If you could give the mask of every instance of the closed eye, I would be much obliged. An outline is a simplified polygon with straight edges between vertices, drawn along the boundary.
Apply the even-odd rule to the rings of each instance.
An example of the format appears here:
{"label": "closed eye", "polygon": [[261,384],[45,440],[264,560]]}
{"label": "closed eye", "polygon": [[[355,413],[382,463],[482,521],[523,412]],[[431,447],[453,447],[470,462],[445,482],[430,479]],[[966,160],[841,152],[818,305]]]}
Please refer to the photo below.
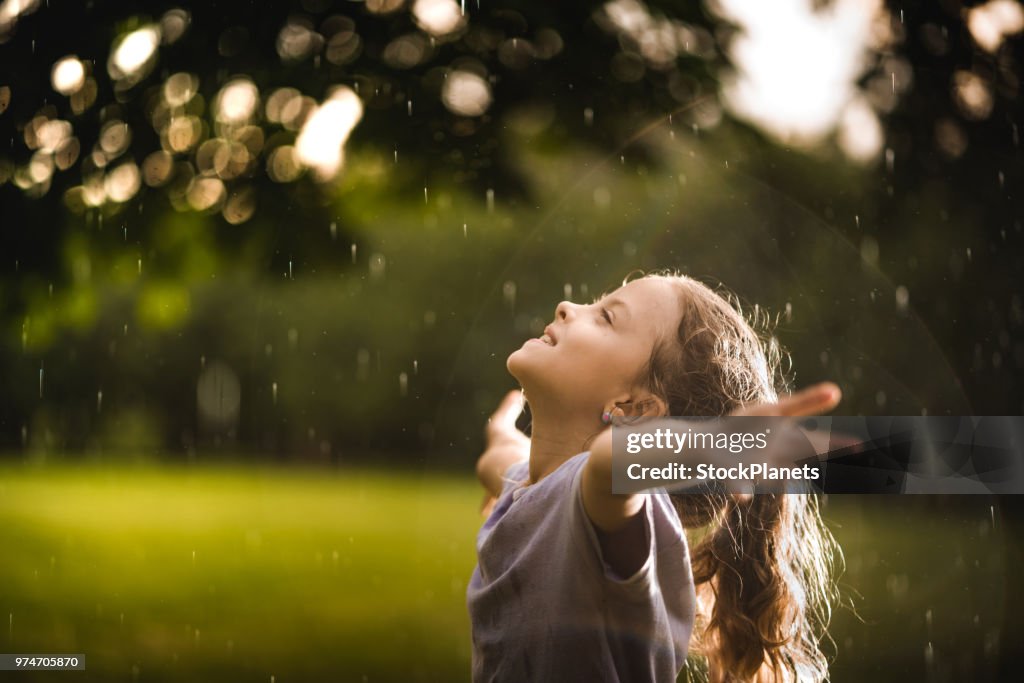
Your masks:
{"label": "closed eye", "polygon": [[602,316],[609,324],[613,323],[609,312],[607,308],[602,308]]}

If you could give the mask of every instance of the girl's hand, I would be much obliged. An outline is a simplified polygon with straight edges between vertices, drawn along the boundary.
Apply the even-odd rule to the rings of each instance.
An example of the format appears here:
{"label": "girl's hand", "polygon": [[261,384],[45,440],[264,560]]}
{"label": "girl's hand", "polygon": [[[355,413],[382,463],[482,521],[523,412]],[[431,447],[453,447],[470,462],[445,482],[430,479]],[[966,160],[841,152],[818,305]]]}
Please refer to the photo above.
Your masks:
{"label": "girl's hand", "polygon": [[832,382],[822,382],[792,394],[780,397],[779,402],[752,404],[729,414],[733,416],[798,416],[819,415],[830,411],[839,403],[842,394],[840,388]]}
{"label": "girl's hand", "polygon": [[530,439],[517,428],[515,423],[523,407],[523,400],[521,391],[509,391],[488,420],[485,427],[486,447],[484,453],[478,458],[476,468],[478,478],[489,494],[484,503],[484,513],[493,504],[490,499],[499,496],[504,486],[503,475],[511,465],[529,458],[530,450]]}
{"label": "girl's hand", "polygon": [[[841,389],[833,382],[822,382],[792,394],[780,397],[778,403],[765,403],[749,405],[730,414],[734,416],[785,416],[792,417],[820,415],[832,410],[841,400]],[[807,454],[827,452],[830,447],[830,437],[829,433],[782,430],[782,441],[774,442],[773,457],[771,452],[766,455],[769,460],[776,460],[779,466],[793,466],[794,453],[807,452],[808,441],[815,450]],[[750,493],[738,495],[741,499],[749,500]],[[791,441],[791,447],[786,446],[786,440]]]}

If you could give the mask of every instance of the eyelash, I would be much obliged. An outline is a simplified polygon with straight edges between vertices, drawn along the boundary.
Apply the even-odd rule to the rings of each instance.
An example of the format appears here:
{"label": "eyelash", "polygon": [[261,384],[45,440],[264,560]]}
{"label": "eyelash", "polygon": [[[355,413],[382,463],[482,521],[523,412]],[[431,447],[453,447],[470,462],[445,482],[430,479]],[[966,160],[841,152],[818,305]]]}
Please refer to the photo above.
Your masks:
{"label": "eyelash", "polygon": [[602,308],[602,315],[606,321],[610,324],[612,323],[611,318],[609,314],[608,309],[604,308]]}

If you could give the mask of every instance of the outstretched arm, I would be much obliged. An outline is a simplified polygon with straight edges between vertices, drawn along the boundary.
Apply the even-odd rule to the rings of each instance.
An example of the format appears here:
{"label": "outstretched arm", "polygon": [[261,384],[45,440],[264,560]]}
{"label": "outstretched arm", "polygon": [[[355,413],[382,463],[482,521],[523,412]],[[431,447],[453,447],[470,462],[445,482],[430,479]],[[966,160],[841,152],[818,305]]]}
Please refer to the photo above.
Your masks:
{"label": "outstretched arm", "polygon": [[506,395],[496,410],[488,420],[485,431],[487,445],[483,454],[478,458],[476,469],[478,478],[490,497],[499,497],[503,487],[502,477],[511,465],[529,458],[530,440],[515,425],[516,420],[522,411],[522,393],[515,389]]}
{"label": "outstretched arm", "polygon": [[[582,482],[583,503],[588,516],[597,528],[605,532],[614,532],[624,527],[629,519],[638,513],[642,506],[643,494],[612,494],[612,429],[607,427],[593,442],[589,459],[584,467]],[[802,416],[822,414],[832,410],[839,402],[841,395],[838,385],[826,382],[818,384],[790,395],[781,397],[778,402],[751,405],[734,412],[733,416]]]}

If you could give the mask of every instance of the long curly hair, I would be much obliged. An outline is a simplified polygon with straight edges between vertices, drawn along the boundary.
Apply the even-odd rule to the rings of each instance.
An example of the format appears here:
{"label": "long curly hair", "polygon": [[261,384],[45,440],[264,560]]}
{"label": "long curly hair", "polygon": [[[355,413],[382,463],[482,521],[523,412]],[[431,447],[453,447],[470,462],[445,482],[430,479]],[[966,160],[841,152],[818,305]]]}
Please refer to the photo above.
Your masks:
{"label": "long curly hair", "polygon": [[[699,597],[698,616],[690,651],[705,658],[710,683],[820,682],[828,680],[828,660],[821,646],[827,635],[832,606],[839,598],[835,582],[843,567],[842,551],[821,518],[818,497],[811,494],[759,494],[743,496],[711,493],[671,496],[685,529],[704,532],[691,551],[692,570]],[[691,277],[663,271],[644,276],[666,278],[678,288],[681,314],[675,333],[658,342],[638,382],[666,402],[671,416],[722,416],[748,403],[777,402],[779,393],[790,388],[783,362],[787,358],[767,329],[770,322],[762,309],[755,307],[751,316],[745,314],[737,296],[720,289],[721,294]]]}

